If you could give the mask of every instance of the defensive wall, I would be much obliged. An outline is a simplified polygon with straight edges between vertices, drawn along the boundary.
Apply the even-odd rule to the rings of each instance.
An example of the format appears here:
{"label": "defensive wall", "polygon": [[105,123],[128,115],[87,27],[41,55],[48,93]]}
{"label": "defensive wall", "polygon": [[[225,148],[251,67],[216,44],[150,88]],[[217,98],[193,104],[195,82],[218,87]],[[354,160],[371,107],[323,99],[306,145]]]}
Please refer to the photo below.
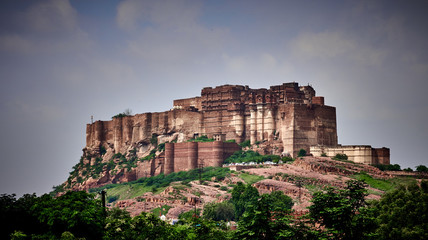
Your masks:
{"label": "defensive wall", "polygon": [[328,147],[318,146],[310,146],[310,153],[314,156],[320,156],[324,154],[329,157],[333,157],[337,154],[346,154],[349,160],[357,163],[370,164],[390,164],[390,148],[373,148],[367,145],[347,145],[345,146]]}
{"label": "defensive wall", "polygon": [[218,167],[222,166],[224,160],[230,156],[235,152],[241,149],[239,145],[233,142],[213,141],[215,142],[193,142],[171,143],[165,143],[165,155],[164,174],[181,171],[186,171],[200,167],[207,167],[209,166]]}
{"label": "defensive wall", "polygon": [[[83,149],[85,156],[91,155],[93,161],[99,156],[101,147],[105,148],[109,156],[119,152],[125,154],[132,150],[136,150],[137,157],[147,156],[153,148],[151,144],[154,137],[161,139],[177,140],[177,156],[174,155],[174,162],[178,159],[179,165],[168,165],[168,169],[185,169],[196,166],[194,160],[184,163],[180,154],[181,143],[198,136],[205,135],[212,139],[218,136],[223,136],[223,140],[234,140],[238,143],[248,140],[253,144],[266,143],[270,145],[273,154],[288,154],[295,158],[301,148],[312,153],[310,146],[320,146],[333,149],[338,146],[335,107],[325,105],[324,97],[318,96],[312,86],[299,86],[297,82],[273,86],[269,88],[252,89],[247,86],[235,85],[227,85],[203,88],[200,96],[190,98],[174,100],[171,110],[163,112],[146,113],[114,118],[109,121],[97,121],[86,126],[86,147]],[[378,150],[360,150],[368,152],[363,156],[377,156],[371,161],[389,162],[389,152]],[[359,153],[351,154],[352,150],[345,150],[355,157],[356,161],[368,162],[369,157],[359,158]],[[211,163],[206,156],[207,164],[214,164],[215,160]]]}

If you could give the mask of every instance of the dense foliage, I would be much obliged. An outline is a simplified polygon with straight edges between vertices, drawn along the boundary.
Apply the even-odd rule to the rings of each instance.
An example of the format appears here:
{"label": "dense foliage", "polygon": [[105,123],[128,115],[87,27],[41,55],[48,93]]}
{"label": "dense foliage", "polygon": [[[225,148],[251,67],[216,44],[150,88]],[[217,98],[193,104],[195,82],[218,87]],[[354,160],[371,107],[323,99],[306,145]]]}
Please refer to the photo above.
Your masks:
{"label": "dense foliage", "polygon": [[[68,192],[61,196],[54,198],[47,194],[40,196],[26,194],[17,200],[15,195],[0,194],[0,214],[1,220],[0,239],[161,239],[347,239],[428,239],[428,181],[414,182],[406,186],[401,186],[384,194],[380,200],[369,203],[364,200],[367,193],[365,181],[350,180],[345,189],[327,188],[314,194],[309,214],[301,220],[292,216],[293,200],[279,191],[261,195],[253,186],[239,182],[233,187],[231,200],[220,203],[212,203],[205,205],[202,217],[200,209],[182,214],[178,223],[171,225],[159,219],[156,214],[143,213],[132,218],[126,211],[113,208],[105,211],[94,195],[83,192]],[[177,179],[184,179],[185,173],[170,176],[164,176],[150,180],[144,178],[144,182],[157,182],[161,184]],[[234,219],[238,222],[238,230],[230,230],[225,221]],[[168,206],[161,206],[166,212]]]}
{"label": "dense foliage", "polygon": [[375,228],[374,218],[368,213],[372,213],[363,208],[367,206],[365,199],[367,193],[364,182],[355,180],[347,181],[347,188],[344,190],[337,190],[333,188],[329,188],[325,191],[315,193],[313,197],[313,205],[309,206],[310,213],[310,217],[317,223],[324,227],[330,235],[334,235],[337,239],[369,239]]}
{"label": "dense foliage", "polygon": [[2,239],[7,239],[15,232],[22,232],[22,235],[37,239],[59,239],[64,232],[68,232],[77,237],[88,239],[99,239],[103,237],[104,219],[104,210],[98,200],[94,200],[94,196],[84,192],[69,192],[64,195],[57,198],[53,198],[47,194],[37,197],[34,195],[25,195],[19,199],[15,199],[15,195],[1,195],[0,201],[1,205],[0,208],[2,220],[0,235]]}
{"label": "dense foliage", "polygon": [[223,179],[230,174],[230,168],[212,167],[203,168],[202,172],[199,176],[199,169],[195,169],[187,171],[174,172],[167,175],[161,174],[153,177],[141,178],[135,181],[118,184],[110,184],[99,188],[95,188],[88,190],[91,192],[98,192],[104,189],[107,189],[115,187],[119,185],[132,185],[137,184],[141,186],[149,186],[153,188],[157,188],[169,186],[170,183],[179,181],[190,182],[188,181],[198,180],[200,175],[202,181],[207,181],[215,178],[219,180]]}
{"label": "dense foliage", "polygon": [[395,190],[385,194],[377,205],[377,211],[379,228],[377,230],[380,239],[408,239],[417,240],[428,239],[428,181],[422,181],[420,184],[414,183],[406,187],[402,186]]}
{"label": "dense foliage", "polygon": [[373,166],[383,171],[400,171],[401,169],[400,165],[396,164],[377,164],[373,165]]}

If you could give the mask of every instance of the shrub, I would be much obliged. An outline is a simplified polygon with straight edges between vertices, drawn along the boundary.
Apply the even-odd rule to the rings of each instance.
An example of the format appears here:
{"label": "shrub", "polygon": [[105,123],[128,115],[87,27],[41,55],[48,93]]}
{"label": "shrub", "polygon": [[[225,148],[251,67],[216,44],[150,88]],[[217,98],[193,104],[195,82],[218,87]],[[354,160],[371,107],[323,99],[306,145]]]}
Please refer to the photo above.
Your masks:
{"label": "shrub", "polygon": [[128,116],[130,116],[132,112],[132,110],[128,109],[127,108],[124,112],[117,114],[112,117],[112,119],[118,118],[122,118]]}
{"label": "shrub", "polygon": [[235,210],[234,205],[231,203],[226,202],[222,202],[220,203],[209,203],[205,205],[203,215],[204,218],[211,219],[217,221],[221,221],[221,220],[225,221],[234,220]]}
{"label": "shrub", "polygon": [[335,160],[348,160],[348,156],[346,154],[342,154],[338,153],[335,157],[332,158]]}
{"label": "shrub", "polygon": [[258,153],[251,150],[246,151],[240,150],[233,154],[223,162],[226,163],[238,163],[253,162],[260,163],[268,161],[277,162],[279,161],[280,157],[276,155],[261,155]]}
{"label": "shrub", "polygon": [[327,157],[327,154],[326,153],[322,153],[321,156],[322,157]]}
{"label": "shrub", "polygon": [[250,141],[251,140],[246,140],[244,141],[238,145],[242,147],[242,148],[249,147],[251,146]]}
{"label": "shrub", "polygon": [[157,140],[158,135],[155,133],[153,133],[151,139],[150,138],[150,143],[155,146],[157,146],[158,142],[158,138]]}
{"label": "shrub", "polygon": [[284,163],[288,162],[292,162],[296,159],[291,158],[293,157],[286,156],[281,159]]}
{"label": "shrub", "polygon": [[427,167],[424,165],[420,165],[416,166],[416,171],[421,172],[428,172],[428,167]]}
{"label": "shrub", "polygon": [[307,153],[306,150],[302,149],[300,149],[298,153],[298,157],[302,157],[306,156]]}
{"label": "shrub", "polygon": [[103,146],[100,147],[100,153],[102,157],[106,152],[106,148]]}
{"label": "shrub", "polygon": [[198,138],[188,140],[188,142],[211,142],[216,141],[212,138],[209,138],[205,135],[201,135],[203,136],[197,137]]}
{"label": "shrub", "polygon": [[107,202],[110,203],[111,203],[119,199],[119,196],[115,195],[114,196],[110,196],[107,198]]}
{"label": "shrub", "polygon": [[377,165],[372,165],[375,167],[383,171],[400,171],[401,169],[400,165],[396,164],[391,165],[387,164],[375,164]]}
{"label": "shrub", "polygon": [[162,143],[158,145],[157,149],[160,153],[161,152],[165,151],[165,143]]}

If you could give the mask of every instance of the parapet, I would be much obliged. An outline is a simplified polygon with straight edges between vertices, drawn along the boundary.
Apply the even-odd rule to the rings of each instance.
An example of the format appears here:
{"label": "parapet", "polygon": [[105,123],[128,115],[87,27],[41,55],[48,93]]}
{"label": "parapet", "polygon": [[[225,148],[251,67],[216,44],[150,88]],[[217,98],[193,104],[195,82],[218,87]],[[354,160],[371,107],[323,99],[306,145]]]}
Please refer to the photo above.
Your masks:
{"label": "parapet", "polygon": [[370,164],[374,165],[377,164],[390,164],[390,149],[385,147],[381,148],[373,148],[369,145],[342,145],[333,147],[321,146],[310,146],[310,153],[314,156],[320,156],[325,154],[328,157],[334,157],[338,154],[346,154],[349,160],[357,163]]}
{"label": "parapet", "polygon": [[173,102],[173,108],[176,109],[186,109],[191,110],[193,109],[200,110],[202,109],[201,104],[201,97],[194,97],[192,98],[181,99],[175,100]]}

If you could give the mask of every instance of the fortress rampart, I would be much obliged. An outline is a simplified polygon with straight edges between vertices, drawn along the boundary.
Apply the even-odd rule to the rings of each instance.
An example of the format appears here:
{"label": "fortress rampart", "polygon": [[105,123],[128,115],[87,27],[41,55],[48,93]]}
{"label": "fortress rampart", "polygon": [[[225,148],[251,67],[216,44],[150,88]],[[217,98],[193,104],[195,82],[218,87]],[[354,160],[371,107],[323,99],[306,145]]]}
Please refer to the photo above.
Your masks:
{"label": "fortress rampart", "polygon": [[198,168],[199,167],[206,167],[210,166],[217,167],[222,166],[223,161],[232,154],[240,149],[239,145],[233,142],[213,141],[215,142],[193,142],[171,143],[165,143],[165,168],[164,173],[168,174],[172,172],[185,171]]}
{"label": "fortress rampart", "polygon": [[327,157],[333,157],[337,154],[345,154],[348,156],[348,160],[359,163],[368,164],[390,164],[390,152],[389,148],[373,148],[367,145],[353,145],[349,146],[338,146],[334,147],[312,146],[310,148],[310,152],[315,156],[320,156],[324,153]]}
{"label": "fortress rampart", "polygon": [[135,147],[141,155],[148,150],[146,146],[153,135],[160,136],[167,136],[177,133],[182,133],[182,141],[192,138],[196,135],[206,135],[210,138],[224,134],[226,140],[234,139],[238,144],[248,139],[253,144],[261,142],[269,142],[275,145],[280,153],[286,153],[296,157],[298,151],[302,148],[308,151],[310,146],[318,144],[333,146],[337,146],[336,113],[334,107],[324,105],[324,97],[315,96],[315,90],[310,86],[300,86],[296,83],[285,83],[265,89],[252,89],[247,86],[233,85],[225,85],[213,88],[209,87],[202,89],[201,96],[185,99],[174,100],[172,109],[164,112],[135,114],[137,115],[115,118],[110,121],[99,121],[87,125],[86,149],[90,149],[95,153],[100,146],[112,149],[116,153],[124,153],[130,149]]}
{"label": "fortress rampart", "polygon": [[[336,123],[336,111],[335,107],[325,105],[324,97],[316,96],[315,90],[310,86],[300,86],[295,82],[258,89],[252,89],[247,86],[235,85],[224,85],[213,88],[209,87],[203,88],[200,96],[184,99],[173,100],[172,109],[164,112],[145,113],[115,118],[109,121],[97,121],[86,126],[86,146],[84,150],[87,155],[95,156],[99,155],[101,147],[105,148],[110,155],[117,153],[127,154],[131,150],[136,151],[137,157],[147,156],[153,148],[152,142],[155,137],[159,143],[177,140],[177,145],[166,144],[165,157],[162,168],[167,173],[197,167],[202,157],[208,166],[220,166],[220,157],[213,157],[217,154],[222,155],[217,148],[204,154],[205,145],[200,143],[181,143],[198,136],[205,135],[212,139],[222,135],[223,140],[234,140],[238,143],[248,140],[253,144],[270,144],[273,154],[287,154],[296,157],[301,148],[311,153],[310,146],[338,147]],[[381,162],[389,161],[389,152],[374,149],[372,155],[376,155]]]}

